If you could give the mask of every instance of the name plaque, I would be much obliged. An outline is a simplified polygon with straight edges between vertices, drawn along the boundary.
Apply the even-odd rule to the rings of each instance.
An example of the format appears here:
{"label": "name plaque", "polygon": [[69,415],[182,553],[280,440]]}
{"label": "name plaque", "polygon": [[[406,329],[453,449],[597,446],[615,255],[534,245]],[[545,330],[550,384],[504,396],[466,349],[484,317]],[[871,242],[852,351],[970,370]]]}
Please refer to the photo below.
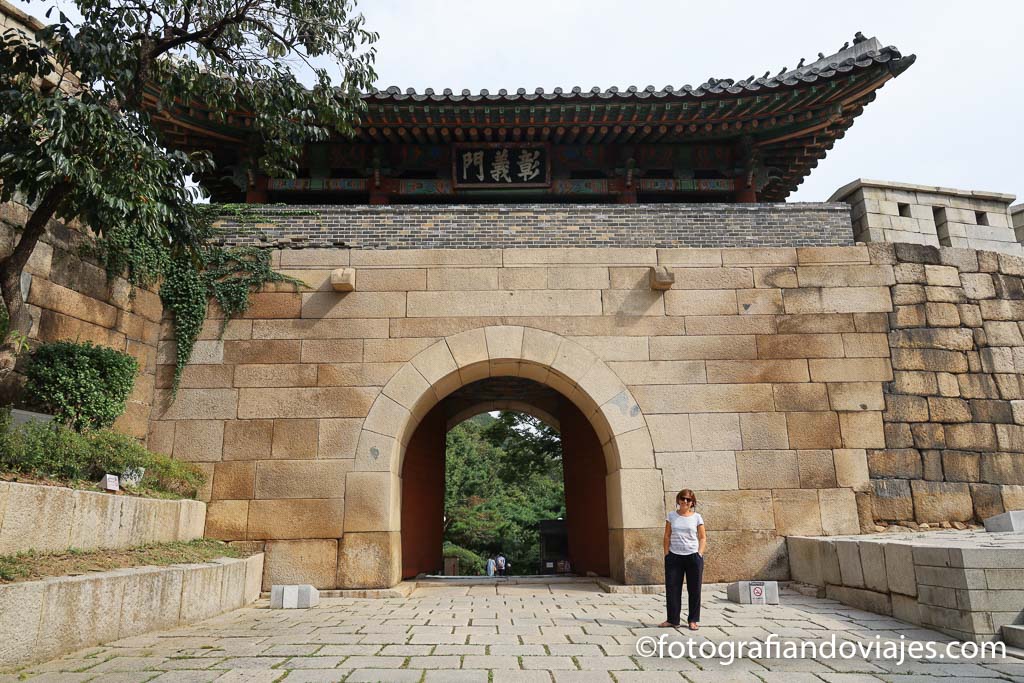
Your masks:
{"label": "name plaque", "polygon": [[472,143],[453,146],[453,180],[455,188],[520,188],[547,187],[551,184],[550,175],[550,153],[547,145],[542,143]]}

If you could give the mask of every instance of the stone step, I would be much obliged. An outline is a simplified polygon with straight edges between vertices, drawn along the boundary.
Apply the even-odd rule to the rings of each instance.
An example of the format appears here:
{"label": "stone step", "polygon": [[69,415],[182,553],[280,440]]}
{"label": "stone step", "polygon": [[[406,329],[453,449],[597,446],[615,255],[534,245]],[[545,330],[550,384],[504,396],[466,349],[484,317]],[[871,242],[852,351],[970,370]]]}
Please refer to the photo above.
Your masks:
{"label": "stone step", "polygon": [[1009,646],[1017,648],[1024,648],[1024,625],[1004,625],[1002,628],[1002,637],[1004,642]]}

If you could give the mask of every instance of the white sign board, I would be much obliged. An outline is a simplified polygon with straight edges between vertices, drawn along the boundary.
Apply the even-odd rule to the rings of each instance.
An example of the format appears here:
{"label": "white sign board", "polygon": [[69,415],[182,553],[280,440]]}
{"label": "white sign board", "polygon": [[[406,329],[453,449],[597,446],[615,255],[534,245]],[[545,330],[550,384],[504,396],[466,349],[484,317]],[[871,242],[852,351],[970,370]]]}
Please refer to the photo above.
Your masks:
{"label": "white sign board", "polygon": [[105,474],[103,480],[100,481],[101,488],[107,491],[119,491],[120,489],[118,476],[111,474]]}
{"label": "white sign board", "polygon": [[755,605],[762,605],[766,604],[765,586],[763,581],[749,581],[750,600],[750,604]]}

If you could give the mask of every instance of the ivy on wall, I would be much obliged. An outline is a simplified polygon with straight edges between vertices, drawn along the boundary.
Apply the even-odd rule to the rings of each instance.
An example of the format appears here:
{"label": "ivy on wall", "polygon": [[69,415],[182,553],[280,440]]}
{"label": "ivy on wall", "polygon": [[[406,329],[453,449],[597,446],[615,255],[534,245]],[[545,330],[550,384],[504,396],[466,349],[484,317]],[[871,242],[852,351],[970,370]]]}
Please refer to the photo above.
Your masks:
{"label": "ivy on wall", "polygon": [[167,244],[158,237],[139,233],[130,228],[108,233],[92,247],[92,252],[105,266],[109,276],[125,276],[133,286],[159,286],[159,294],[164,308],[173,315],[173,333],[175,345],[175,368],[171,394],[176,394],[182,374],[201,332],[211,301],[216,303],[223,315],[220,331],[221,336],[229,320],[245,313],[251,302],[250,296],[268,284],[278,282],[301,286],[302,281],[280,274],[271,268],[271,254],[269,250],[251,246],[225,247],[218,244],[218,231],[213,222],[224,215],[240,215],[242,209],[212,205],[195,205],[194,232],[191,244],[186,247]]}

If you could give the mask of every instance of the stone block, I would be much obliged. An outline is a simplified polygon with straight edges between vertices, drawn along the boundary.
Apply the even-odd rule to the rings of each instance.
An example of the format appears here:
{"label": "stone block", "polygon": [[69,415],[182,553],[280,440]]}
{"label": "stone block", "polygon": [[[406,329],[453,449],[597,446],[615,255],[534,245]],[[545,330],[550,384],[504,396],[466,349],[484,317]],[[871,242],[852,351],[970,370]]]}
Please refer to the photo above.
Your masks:
{"label": "stone block", "polygon": [[807,314],[777,315],[777,330],[779,334],[827,334],[847,332],[853,332],[857,330],[855,320],[858,314],[837,314],[827,315]]}
{"label": "stone block", "polygon": [[737,290],[737,301],[740,314],[745,316],[750,315],[760,315],[782,314],[784,310],[781,290],[755,289]]}
{"label": "stone block", "polygon": [[787,450],[738,451],[735,456],[737,465],[738,481],[740,489],[773,489],[800,488],[800,476],[797,451]]}
{"label": "stone block", "polygon": [[705,451],[724,450],[740,450],[742,446],[739,415],[735,413],[704,413],[690,415],[689,420],[692,449]]}
{"label": "stone block", "polygon": [[271,588],[270,609],[306,609],[315,607],[319,605],[319,591],[311,585],[304,584],[300,585],[273,585]]}
{"label": "stone block", "polygon": [[[1013,510],[984,519],[985,528],[987,532],[1020,532],[1024,531],[1024,510]],[[1023,584],[1017,584],[1018,586]]]}
{"label": "stone block", "polygon": [[241,540],[246,538],[249,504],[249,500],[220,500],[210,502],[207,506],[205,535],[210,538],[225,540]]}
{"label": "stone block", "polygon": [[[738,308],[736,291],[732,289],[715,289],[685,290],[678,287],[661,295],[656,292],[647,292],[643,295],[663,296],[664,302],[664,314],[672,316],[737,314]],[[617,308],[609,308],[606,300],[605,314],[616,313],[621,315],[626,313],[621,305]],[[643,312],[638,314],[649,314],[653,302],[640,308]],[[603,295],[618,294],[618,292],[604,291]],[[642,294],[636,291],[635,295]],[[637,295],[633,297],[639,299]]]}
{"label": "stone block", "polygon": [[365,416],[378,393],[377,388],[367,387],[318,387],[312,388],[238,389],[238,417],[242,419],[271,418],[361,417]]}
{"label": "stone block", "polygon": [[338,541],[334,539],[314,539],[310,540],[286,540],[270,541],[266,543],[263,567],[262,586],[275,586],[279,584],[309,584],[315,588],[324,589],[333,588],[336,583],[338,555]]}
{"label": "stone block", "polygon": [[317,457],[319,426],[318,420],[312,419],[279,419],[273,421],[272,457],[279,459],[309,459]]}
{"label": "stone block", "polygon": [[406,313],[406,296],[410,297],[410,315],[412,315],[412,305],[411,300],[413,295],[426,295],[426,292],[414,292],[407,294],[403,292],[354,292],[319,292],[302,294],[302,304],[301,317],[314,319],[349,318],[381,318],[404,317]]}
{"label": "stone block", "polygon": [[325,419],[319,420],[318,431],[318,442],[317,459],[354,459],[362,421],[355,418],[340,418],[338,419]]}
{"label": "stone block", "polygon": [[[420,268],[374,268],[370,269],[362,269],[358,274],[358,288],[363,291],[402,291],[425,290],[427,286],[427,270]],[[353,289],[355,289],[355,282],[353,278]]]}
{"label": "stone block", "polygon": [[888,592],[887,569],[885,559],[885,548],[887,544],[883,542],[864,541],[859,543],[862,569],[865,587],[874,591],[884,593]]}
{"label": "stone block", "polygon": [[753,268],[754,286],[757,288],[796,288],[799,284],[795,267],[791,266],[779,266],[775,267]]}
{"label": "stone block", "polygon": [[1003,506],[1005,510],[1024,510],[1024,485],[1001,485],[1000,489],[1002,497]]}
{"label": "stone block", "polygon": [[851,489],[838,488],[834,489],[822,489],[818,491],[821,516],[822,528],[824,535],[837,535],[858,534],[860,530],[859,520],[855,494]]}
{"label": "stone block", "polygon": [[773,450],[789,448],[788,433],[785,413],[740,413],[740,427],[743,450]]}
{"label": "stone block", "polygon": [[274,431],[274,420],[231,420],[224,423],[223,446],[223,457],[224,461],[239,460],[256,460],[270,458]]}
{"label": "stone block", "polygon": [[800,478],[800,488],[807,489],[833,488],[837,487],[835,470],[833,462],[833,452],[829,450],[797,450]]}
{"label": "stone block", "polygon": [[688,451],[692,449],[692,444],[690,430],[690,419],[688,415],[666,414],[653,414],[647,416],[646,421],[649,428],[655,451],[662,452]]}
{"label": "stone block", "polygon": [[739,604],[751,604],[753,599],[752,595],[756,589],[760,589],[761,593],[760,597],[764,597],[764,604],[775,605],[779,605],[779,598],[778,583],[775,581],[760,581],[756,582],[748,581],[739,581],[727,584],[727,599],[731,602]]}
{"label": "stone block", "polygon": [[649,340],[651,360],[669,360],[754,359],[758,355],[755,337],[751,335],[698,335],[694,336],[663,336],[653,337]]}
{"label": "stone block", "polygon": [[6,488],[6,504],[0,529],[0,555],[13,554],[29,548],[40,551],[64,551],[71,545],[71,525],[76,499],[68,489],[15,483],[9,483]]}
{"label": "stone block", "polygon": [[917,581],[913,556],[913,548],[908,544],[893,542],[883,543],[884,552],[885,572],[889,592],[912,596],[917,596]]}
{"label": "stone block", "polygon": [[919,423],[911,425],[912,439],[912,444],[915,448],[922,449],[941,449],[945,448],[945,437],[943,425],[931,423]]}
{"label": "stone block", "polygon": [[344,526],[346,501],[342,499],[287,499],[283,500],[249,500],[249,519],[246,537],[251,540],[277,540],[340,537]]}
{"label": "stone block", "polygon": [[[345,532],[365,532],[398,531],[400,522],[400,514],[399,510],[401,483],[399,477],[390,471],[374,472],[354,471],[348,473],[346,479],[345,514],[344,523]],[[324,534],[320,537],[337,537],[338,534]],[[660,491],[657,497],[660,504]]]}
{"label": "stone block", "polygon": [[39,646],[42,634],[40,630],[46,588],[47,584],[43,580],[8,584],[0,587],[0,661],[4,669],[17,667],[38,659]]}
{"label": "stone block", "polygon": [[237,415],[237,408],[239,389],[187,389],[183,388],[178,390],[177,396],[171,403],[169,390],[157,390],[154,403],[155,419],[170,420],[204,420],[235,419]]}
{"label": "stone block", "polygon": [[1005,512],[1002,502],[1002,497],[999,485],[974,483],[969,486],[974,508],[974,518],[978,520],[983,520],[1001,514]]}
{"label": "stone block", "polygon": [[938,393],[938,389],[936,373],[930,372],[922,372],[894,371],[892,390],[896,393],[901,394],[933,395]]}
{"label": "stone block", "polygon": [[[708,531],[735,530],[772,530],[776,528],[772,502],[772,492],[767,490],[745,490],[743,491],[703,491],[699,496],[700,506]],[[670,491],[665,496],[667,501],[674,501],[675,493]]]}
{"label": "stone block", "polygon": [[666,491],[673,494],[683,488],[689,488],[699,491],[727,491],[739,488],[735,453],[731,451],[692,452],[657,453],[657,465],[662,471]]}
{"label": "stone block", "polygon": [[897,449],[910,448],[914,446],[913,435],[909,424],[901,423],[887,423],[883,425],[886,447],[893,449]]}
{"label": "stone block", "polygon": [[345,476],[352,468],[353,460],[334,459],[325,461],[317,460],[304,460],[264,461],[259,463],[255,475],[255,497],[262,499],[308,498],[343,498],[345,494]]}
{"label": "stone block", "polygon": [[677,387],[661,385],[657,386],[637,386],[632,390],[640,409],[646,413],[752,412],[767,412],[773,410],[772,386],[768,384],[720,384],[716,385],[690,385],[685,392],[679,391]]}
{"label": "stone block", "polygon": [[862,449],[834,449],[832,452],[836,483],[840,487],[853,489],[857,492],[867,490],[869,486],[869,471],[866,451]]}
{"label": "stone block", "polygon": [[240,500],[249,499],[254,496],[254,482],[256,470],[256,463],[251,461],[217,462],[214,467],[214,475],[212,485],[212,500]]}
{"label": "stone block", "polygon": [[865,411],[863,412],[847,412],[839,413],[839,417],[843,446],[847,448],[881,448],[886,445],[883,430],[882,413],[875,411]]}
{"label": "stone block", "polygon": [[911,481],[911,485],[916,521],[923,523],[950,521],[970,521],[973,516],[973,507],[968,484],[962,483],[919,481]]}
{"label": "stone block", "polygon": [[301,350],[302,342],[298,340],[237,340],[224,342],[224,362],[238,364],[255,364],[298,363],[301,359]]}
{"label": "stone block", "polygon": [[821,556],[820,548],[825,542],[816,538],[807,538],[796,536],[787,536],[786,541],[792,580],[816,586],[824,586],[824,580],[822,575]]}
{"label": "stone block", "polygon": [[816,382],[879,382],[890,381],[894,378],[889,358],[836,358],[834,359],[812,359],[808,361],[809,365],[811,381]]}
{"label": "stone block", "polygon": [[612,361],[607,364],[626,385],[649,384],[683,384],[704,383],[706,379],[705,367],[702,361],[677,361],[661,360],[659,361]]}
{"label": "stone block", "polygon": [[844,354],[842,336],[838,334],[777,334],[757,336],[758,357],[770,359],[842,358]]}
{"label": "stone block", "polygon": [[176,628],[179,624],[184,576],[184,570],[176,568],[157,568],[141,567],[122,571],[125,583],[122,602],[120,608],[119,638],[126,638],[159,630]]}
{"label": "stone block", "polygon": [[833,411],[863,411],[867,410],[878,411],[885,409],[885,403],[882,392],[881,384],[877,382],[845,382],[827,384],[830,405]]}
{"label": "stone block", "polygon": [[401,532],[346,532],[339,541],[336,586],[343,589],[354,588],[386,588],[396,585],[401,579]]}
{"label": "stone block", "polygon": [[787,580],[789,576],[789,566],[786,551],[786,540],[774,531],[720,531],[709,537],[706,556],[704,579],[705,583],[743,580]]}
{"label": "stone block", "polygon": [[779,534],[785,536],[801,535],[818,536],[822,534],[820,510],[817,491],[802,489],[779,489],[772,492],[772,499],[774,511],[774,527]]}
{"label": "stone block", "polygon": [[808,382],[809,378],[806,360],[801,359],[781,360],[774,360],[707,361],[706,365],[707,369],[707,382],[715,384],[743,383],[790,382]]}
{"label": "stone block", "polygon": [[834,544],[839,562],[839,566],[842,585],[846,586],[864,588],[863,568],[860,557],[861,544],[857,540],[837,539]]}
{"label": "stone block", "polygon": [[889,287],[867,287],[817,288],[813,287],[782,290],[786,314],[856,313],[865,312],[888,312],[892,310],[893,300],[890,296]]}
{"label": "stone block", "polygon": [[978,423],[967,423],[965,424],[949,424],[944,428],[947,447],[952,449],[986,451],[997,451],[997,441],[994,426],[990,424]]}
{"label": "stone block", "polygon": [[609,527],[631,529],[655,527],[664,521],[664,485],[660,470],[625,470],[621,469],[606,476],[606,487]]}
{"label": "stone block", "polygon": [[66,577],[44,581],[45,591],[41,599],[43,604],[38,633],[46,636],[37,639],[33,658],[40,660],[51,659],[62,653],[76,650],[117,639],[121,615],[121,608],[126,581],[122,580],[113,580],[106,573],[95,576]]}
{"label": "stone block", "polygon": [[929,415],[932,422],[945,423],[956,423],[971,422],[972,414],[969,402],[957,398],[935,397],[927,397]]}
{"label": "stone block", "polygon": [[953,373],[962,373],[968,371],[968,364],[966,356],[963,352],[947,351],[936,349],[913,349],[893,348],[892,353],[892,363],[895,370],[937,371]]}
{"label": "stone block", "polygon": [[777,411],[795,412],[827,411],[829,407],[826,385],[815,383],[809,384],[773,384],[773,392],[774,404]]}
{"label": "stone block", "polygon": [[943,450],[942,455],[942,470],[944,480],[952,482],[978,482],[980,477],[980,455],[974,452],[950,450]]}
{"label": "stone block", "polygon": [[914,479],[921,478],[923,472],[920,453],[915,449],[883,449],[885,450],[867,450],[867,458],[869,470],[872,476],[876,478],[891,478]]}
{"label": "stone block", "polygon": [[790,412],[786,414],[789,442],[791,448],[802,449],[835,448],[843,446],[838,417],[836,413],[828,411],[816,412]]}

